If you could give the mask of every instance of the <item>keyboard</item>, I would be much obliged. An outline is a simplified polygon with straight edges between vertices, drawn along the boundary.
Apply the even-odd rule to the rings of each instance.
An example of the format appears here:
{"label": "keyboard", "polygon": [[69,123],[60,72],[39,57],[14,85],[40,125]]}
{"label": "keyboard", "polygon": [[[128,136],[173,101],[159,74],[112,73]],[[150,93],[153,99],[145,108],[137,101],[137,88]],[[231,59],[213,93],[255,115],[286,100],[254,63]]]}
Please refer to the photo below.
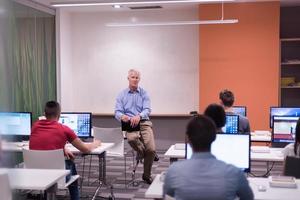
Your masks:
{"label": "keyboard", "polygon": [[270,151],[270,147],[264,146],[252,146],[251,148],[251,152],[256,153],[269,153]]}

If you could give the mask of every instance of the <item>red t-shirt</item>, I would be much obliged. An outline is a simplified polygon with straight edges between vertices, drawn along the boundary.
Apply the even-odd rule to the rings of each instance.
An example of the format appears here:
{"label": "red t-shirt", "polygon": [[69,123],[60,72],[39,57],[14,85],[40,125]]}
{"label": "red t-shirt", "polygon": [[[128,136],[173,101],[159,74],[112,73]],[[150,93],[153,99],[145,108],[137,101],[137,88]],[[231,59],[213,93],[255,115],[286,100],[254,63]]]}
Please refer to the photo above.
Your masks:
{"label": "red t-shirt", "polygon": [[39,121],[35,122],[32,128],[29,144],[29,149],[34,150],[48,150],[63,149],[67,141],[71,143],[73,140],[77,138],[77,136],[69,127],[65,126],[54,120],[37,120]]}

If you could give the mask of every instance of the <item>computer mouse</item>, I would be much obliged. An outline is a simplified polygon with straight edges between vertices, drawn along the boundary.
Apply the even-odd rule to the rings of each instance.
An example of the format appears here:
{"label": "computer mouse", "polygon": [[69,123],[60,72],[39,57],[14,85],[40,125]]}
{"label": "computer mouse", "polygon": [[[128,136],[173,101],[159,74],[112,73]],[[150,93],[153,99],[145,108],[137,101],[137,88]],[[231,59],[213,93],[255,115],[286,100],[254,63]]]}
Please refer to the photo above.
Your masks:
{"label": "computer mouse", "polygon": [[258,191],[263,192],[265,192],[267,189],[267,187],[263,185],[259,185],[258,187]]}

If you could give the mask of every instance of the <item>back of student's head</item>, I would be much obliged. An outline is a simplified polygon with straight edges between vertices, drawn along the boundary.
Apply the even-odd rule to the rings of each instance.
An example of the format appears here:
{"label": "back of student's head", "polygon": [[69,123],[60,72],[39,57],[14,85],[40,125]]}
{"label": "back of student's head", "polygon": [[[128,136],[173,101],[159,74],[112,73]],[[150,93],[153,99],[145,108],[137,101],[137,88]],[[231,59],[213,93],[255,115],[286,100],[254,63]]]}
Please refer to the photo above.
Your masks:
{"label": "back of student's head", "polygon": [[204,114],[204,115],[209,117],[213,120],[215,124],[218,129],[223,127],[224,125],[225,127],[226,119],[226,115],[225,111],[223,107],[217,104],[211,104],[205,109]]}
{"label": "back of student's head", "polygon": [[204,151],[210,151],[211,143],[215,140],[216,136],[216,127],[214,123],[210,118],[203,115],[199,115],[194,117],[189,121],[189,122],[187,126],[186,134],[190,143],[192,147],[195,152]]}
{"label": "back of student's head", "polygon": [[[297,151],[298,147],[300,144],[300,117],[297,122],[295,133],[295,143],[294,148],[294,152],[297,156]],[[299,151],[298,153],[300,153]]]}
{"label": "back of student's head", "polygon": [[226,90],[222,90],[219,95],[219,99],[221,100],[223,105],[227,107],[231,107],[233,105],[234,101],[234,96],[233,92],[230,91],[230,90],[224,89]]}
{"label": "back of student's head", "polygon": [[61,108],[60,107],[59,103],[55,101],[48,101],[45,105],[45,107],[44,112],[47,119],[56,118],[60,115]]}

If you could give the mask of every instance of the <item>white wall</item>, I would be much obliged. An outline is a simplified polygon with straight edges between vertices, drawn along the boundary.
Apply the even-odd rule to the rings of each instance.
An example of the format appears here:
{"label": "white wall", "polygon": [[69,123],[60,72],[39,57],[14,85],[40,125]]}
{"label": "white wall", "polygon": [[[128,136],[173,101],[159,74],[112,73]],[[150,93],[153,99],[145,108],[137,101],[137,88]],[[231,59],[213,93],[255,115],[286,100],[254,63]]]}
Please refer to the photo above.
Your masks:
{"label": "white wall", "polygon": [[[90,111],[94,113],[113,113],[114,109],[115,99],[119,92],[128,86],[127,77],[127,71],[131,68],[138,68],[142,74],[140,86],[146,89],[151,97],[153,114],[186,114],[193,110],[198,110],[199,94],[198,72],[199,64],[199,37],[198,26],[167,26],[145,27],[108,27],[104,24],[111,22],[124,22],[132,20],[143,22],[148,21],[191,20],[197,20],[198,14],[197,8],[181,10],[145,11],[107,12],[73,12],[66,16],[60,14],[60,20],[65,22],[66,18],[70,17],[70,24],[60,30],[62,36],[70,34],[70,41],[66,38],[62,40],[60,46],[61,50],[61,102],[64,111]],[[71,56],[63,52],[71,49]]]}
{"label": "white wall", "polygon": [[56,20],[57,42],[57,83],[58,99],[63,107],[61,108],[68,107],[73,108],[74,106],[73,96],[74,90],[74,78],[75,74],[73,74],[73,65],[72,50],[71,27],[71,17],[69,13],[65,12],[58,11]]}

